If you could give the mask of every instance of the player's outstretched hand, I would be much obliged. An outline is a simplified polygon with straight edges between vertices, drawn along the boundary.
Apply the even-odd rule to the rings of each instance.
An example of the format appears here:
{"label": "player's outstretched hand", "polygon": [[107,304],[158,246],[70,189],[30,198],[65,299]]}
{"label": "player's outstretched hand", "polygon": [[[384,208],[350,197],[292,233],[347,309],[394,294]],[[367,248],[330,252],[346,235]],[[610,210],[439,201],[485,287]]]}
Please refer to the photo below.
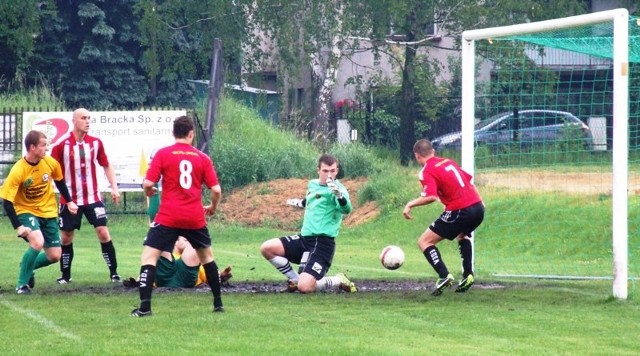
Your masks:
{"label": "player's outstretched hand", "polygon": [[304,208],[303,201],[303,199],[293,198],[292,199],[288,199],[286,200],[286,204],[294,207],[300,208]]}
{"label": "player's outstretched hand", "polygon": [[151,197],[156,195],[158,191],[158,188],[155,186],[151,186],[153,187],[146,188],[144,189],[146,196]]}
{"label": "player's outstretched hand", "polygon": [[410,213],[411,209],[410,207],[406,206],[405,207],[403,211],[403,215],[405,219],[409,220],[413,219],[413,218]]}
{"label": "player's outstretched hand", "polygon": [[220,282],[223,286],[229,286],[229,281],[233,276],[231,272],[232,270],[232,266],[227,266],[226,268],[222,270],[219,274]]}

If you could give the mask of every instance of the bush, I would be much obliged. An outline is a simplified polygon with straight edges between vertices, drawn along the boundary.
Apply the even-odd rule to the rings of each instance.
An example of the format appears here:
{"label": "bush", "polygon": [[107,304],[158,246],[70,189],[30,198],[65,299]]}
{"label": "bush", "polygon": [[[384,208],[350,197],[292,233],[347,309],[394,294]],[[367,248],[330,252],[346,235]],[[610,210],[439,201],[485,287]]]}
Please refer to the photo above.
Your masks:
{"label": "bush", "polygon": [[339,160],[340,170],[339,178],[345,177],[352,178],[375,175],[383,170],[383,162],[366,146],[359,143],[353,143],[349,144],[336,144],[331,147],[331,151],[329,153],[333,154]]}
{"label": "bush", "polygon": [[312,145],[297,139],[293,134],[276,130],[259,117],[257,113],[229,98],[221,102],[220,114],[210,152],[217,170],[221,184],[224,189],[231,189],[252,183],[266,181],[280,178],[301,177],[308,177],[315,173],[315,169],[318,152]]}

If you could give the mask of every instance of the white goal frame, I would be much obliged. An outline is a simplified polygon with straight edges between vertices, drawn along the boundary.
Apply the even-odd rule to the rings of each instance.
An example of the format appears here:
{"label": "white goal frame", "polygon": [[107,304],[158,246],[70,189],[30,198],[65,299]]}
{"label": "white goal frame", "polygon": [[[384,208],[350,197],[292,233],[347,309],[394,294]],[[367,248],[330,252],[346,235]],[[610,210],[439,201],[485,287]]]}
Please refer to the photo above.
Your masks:
{"label": "white goal frame", "polygon": [[461,160],[462,168],[474,175],[475,171],[474,142],[475,95],[475,41],[479,40],[575,27],[613,21],[613,140],[612,151],[613,163],[612,196],[612,240],[613,262],[613,297],[620,299],[627,299],[628,293],[628,156],[629,77],[628,48],[629,36],[628,23],[629,15],[627,9],[616,9],[582,15],[544,21],[483,29],[464,31],[462,35],[462,49],[461,53],[462,67],[462,118]]}

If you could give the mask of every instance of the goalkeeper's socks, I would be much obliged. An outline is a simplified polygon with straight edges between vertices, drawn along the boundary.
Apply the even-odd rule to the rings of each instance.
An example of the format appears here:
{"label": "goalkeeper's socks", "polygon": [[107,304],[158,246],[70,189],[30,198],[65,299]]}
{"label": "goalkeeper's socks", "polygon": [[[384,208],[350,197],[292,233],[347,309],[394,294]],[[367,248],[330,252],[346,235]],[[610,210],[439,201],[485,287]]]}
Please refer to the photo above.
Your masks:
{"label": "goalkeeper's socks", "polygon": [[61,249],[60,270],[62,274],[62,278],[68,281],[71,279],[71,266],[74,255],[73,243],[66,245],[61,245]]}
{"label": "goalkeeper's socks", "polygon": [[288,280],[298,280],[299,276],[297,272],[293,270],[289,261],[287,258],[281,256],[277,256],[268,261],[279,271],[286,276]]}
{"label": "goalkeeper's socks", "polygon": [[139,282],[139,292],[141,304],[139,309],[142,311],[147,311],[151,310],[151,299],[154,281],[155,281],[156,266],[150,265],[141,266]]}
{"label": "goalkeeper's socks", "polygon": [[473,275],[473,244],[471,240],[467,239],[463,239],[458,242],[459,251],[462,262],[463,272],[463,278],[465,278],[469,275]]}
{"label": "goalkeeper's socks", "polygon": [[434,269],[440,278],[446,278],[449,273],[447,268],[442,259],[438,249],[434,246],[430,246],[425,249],[423,253],[425,257],[430,264]]}

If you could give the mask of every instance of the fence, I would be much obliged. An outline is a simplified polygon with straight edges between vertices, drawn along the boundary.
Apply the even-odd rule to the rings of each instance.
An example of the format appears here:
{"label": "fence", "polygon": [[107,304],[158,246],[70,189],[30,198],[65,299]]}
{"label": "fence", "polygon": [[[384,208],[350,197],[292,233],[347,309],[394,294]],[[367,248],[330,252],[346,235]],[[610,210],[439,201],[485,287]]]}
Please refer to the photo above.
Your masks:
{"label": "fence", "polygon": [[[377,110],[375,103],[364,103],[349,101],[344,104],[334,108],[330,113],[328,121],[328,139],[344,143],[356,140],[369,145],[379,145],[397,149],[400,141],[400,118],[383,110]],[[448,114],[439,113],[437,119],[430,119],[423,117],[416,117],[416,125],[415,130],[416,138],[433,138],[447,133],[460,131],[460,116],[461,98],[454,96],[449,97],[439,97],[435,99],[448,104],[441,109]],[[313,115],[296,113],[280,119],[280,128],[291,130],[300,136],[309,139],[313,139]]]}

